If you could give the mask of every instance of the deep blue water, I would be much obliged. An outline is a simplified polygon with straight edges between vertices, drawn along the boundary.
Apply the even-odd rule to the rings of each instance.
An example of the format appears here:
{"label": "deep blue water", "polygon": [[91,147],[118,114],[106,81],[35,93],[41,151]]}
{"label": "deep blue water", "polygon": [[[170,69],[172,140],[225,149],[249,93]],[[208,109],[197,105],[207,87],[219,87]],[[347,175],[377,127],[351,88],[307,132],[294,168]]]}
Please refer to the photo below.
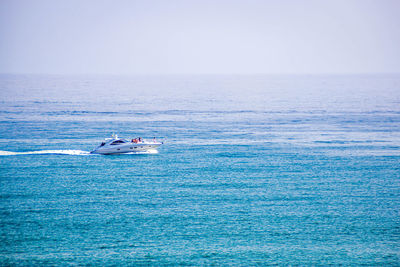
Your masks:
{"label": "deep blue water", "polygon": [[[217,265],[400,265],[400,75],[316,76],[139,76],[133,77],[0,75],[0,265]],[[86,154],[111,133],[117,133],[122,137],[156,137],[165,142],[158,154],[101,156]]]}

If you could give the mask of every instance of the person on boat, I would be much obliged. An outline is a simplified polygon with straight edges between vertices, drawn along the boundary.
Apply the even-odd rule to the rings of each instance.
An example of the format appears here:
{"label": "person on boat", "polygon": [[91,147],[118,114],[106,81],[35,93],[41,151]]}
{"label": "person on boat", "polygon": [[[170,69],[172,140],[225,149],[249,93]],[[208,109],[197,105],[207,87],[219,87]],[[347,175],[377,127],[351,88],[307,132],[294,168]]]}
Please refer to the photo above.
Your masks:
{"label": "person on boat", "polygon": [[140,136],[138,140],[139,142],[140,144],[142,142],[142,138]]}

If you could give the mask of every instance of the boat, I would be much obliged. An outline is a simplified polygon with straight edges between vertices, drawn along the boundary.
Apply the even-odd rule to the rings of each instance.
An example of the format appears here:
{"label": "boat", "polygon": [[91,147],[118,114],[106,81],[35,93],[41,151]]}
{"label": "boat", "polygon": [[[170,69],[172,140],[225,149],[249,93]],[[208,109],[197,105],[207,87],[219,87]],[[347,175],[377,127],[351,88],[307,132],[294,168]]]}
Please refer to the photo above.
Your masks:
{"label": "boat", "polygon": [[104,154],[102,155],[116,154],[146,152],[157,152],[157,148],[163,144],[163,142],[159,142],[154,137],[151,141],[140,138],[135,138],[130,141],[120,138],[116,135],[113,134],[111,138],[107,138],[97,147],[89,153],[96,154]]}

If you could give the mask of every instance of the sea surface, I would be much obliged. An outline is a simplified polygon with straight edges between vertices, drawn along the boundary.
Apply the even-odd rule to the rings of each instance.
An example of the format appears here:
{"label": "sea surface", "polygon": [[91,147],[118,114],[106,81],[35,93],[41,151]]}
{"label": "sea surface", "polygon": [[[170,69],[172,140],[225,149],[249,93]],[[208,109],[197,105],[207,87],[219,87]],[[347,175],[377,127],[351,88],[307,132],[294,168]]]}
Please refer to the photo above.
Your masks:
{"label": "sea surface", "polygon": [[[225,75],[109,76],[4,75],[0,76],[0,265],[231,265],[235,266],[274,265],[400,265],[400,74],[359,75]],[[165,143],[156,154],[96,155],[88,153],[113,132],[124,138],[156,138]]]}

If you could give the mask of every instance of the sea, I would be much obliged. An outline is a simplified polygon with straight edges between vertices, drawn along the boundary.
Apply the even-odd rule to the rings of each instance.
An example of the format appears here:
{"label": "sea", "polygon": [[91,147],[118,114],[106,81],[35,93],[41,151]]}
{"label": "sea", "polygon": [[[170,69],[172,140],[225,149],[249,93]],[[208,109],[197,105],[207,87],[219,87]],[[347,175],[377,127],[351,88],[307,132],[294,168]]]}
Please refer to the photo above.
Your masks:
{"label": "sea", "polygon": [[[0,266],[66,266],[73,265],[96,266],[196,266],[337,265],[400,266],[400,74],[318,75],[141,75],[129,76],[107,75],[44,75],[0,74]],[[88,153],[113,133],[127,139],[139,137],[164,141],[157,153],[98,155]]]}

